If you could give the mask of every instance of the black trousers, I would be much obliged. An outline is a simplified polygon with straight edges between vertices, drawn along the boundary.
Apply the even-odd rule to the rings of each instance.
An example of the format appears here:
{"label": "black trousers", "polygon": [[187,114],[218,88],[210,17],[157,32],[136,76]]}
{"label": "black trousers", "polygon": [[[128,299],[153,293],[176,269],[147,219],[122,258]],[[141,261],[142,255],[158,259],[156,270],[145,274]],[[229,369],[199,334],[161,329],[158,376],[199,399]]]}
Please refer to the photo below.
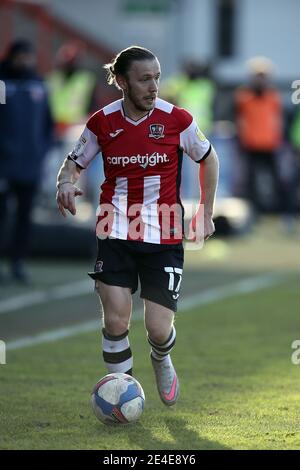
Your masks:
{"label": "black trousers", "polygon": [[[34,205],[34,199],[37,192],[38,185],[34,182],[27,183],[8,180],[4,180],[0,178],[0,253],[3,254],[5,238],[9,239],[8,247],[11,259],[13,263],[23,260],[26,256],[28,252],[31,233],[31,218]],[[7,234],[8,225],[11,233]],[[8,222],[12,220],[12,225]]]}
{"label": "black trousers", "polygon": [[257,209],[261,209],[261,203],[257,188],[257,175],[263,168],[267,170],[271,176],[274,190],[274,202],[280,213],[289,214],[293,212],[293,193],[290,188],[282,181],[279,166],[277,163],[275,152],[251,151],[245,151],[247,166],[247,196],[249,199]]}

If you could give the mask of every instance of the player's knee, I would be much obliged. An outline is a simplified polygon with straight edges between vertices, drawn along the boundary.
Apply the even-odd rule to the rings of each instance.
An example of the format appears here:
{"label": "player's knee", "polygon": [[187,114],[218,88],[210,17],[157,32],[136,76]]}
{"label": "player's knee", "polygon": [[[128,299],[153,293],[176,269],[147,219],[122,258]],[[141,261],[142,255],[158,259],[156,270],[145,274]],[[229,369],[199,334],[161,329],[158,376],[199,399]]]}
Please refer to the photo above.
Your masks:
{"label": "player's knee", "polygon": [[104,323],[105,329],[110,335],[114,336],[118,336],[122,334],[127,330],[129,329],[129,321],[121,316],[117,314],[111,314],[107,316],[106,315]]}
{"label": "player's knee", "polygon": [[168,338],[170,333],[169,330],[167,330],[165,331],[160,328],[156,327],[149,327],[149,325],[147,329],[148,335],[151,339],[151,340],[157,344],[163,344]]}

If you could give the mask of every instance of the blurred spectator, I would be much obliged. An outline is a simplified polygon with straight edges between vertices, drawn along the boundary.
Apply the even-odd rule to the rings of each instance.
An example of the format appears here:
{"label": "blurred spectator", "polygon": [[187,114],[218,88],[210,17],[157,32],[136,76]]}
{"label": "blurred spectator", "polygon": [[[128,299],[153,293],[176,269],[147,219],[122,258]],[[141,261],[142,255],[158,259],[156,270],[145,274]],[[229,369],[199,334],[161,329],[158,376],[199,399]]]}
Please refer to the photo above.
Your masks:
{"label": "blurred spectator", "polygon": [[280,175],[279,166],[277,163],[277,157],[282,145],[283,139],[283,111],[280,94],[270,83],[270,79],[273,71],[273,65],[271,61],[264,57],[256,57],[251,59],[248,63],[250,74],[250,79],[248,85],[242,87],[237,90],[235,98],[237,133],[238,140],[241,152],[246,160],[246,195],[252,202],[256,208],[262,209],[258,187],[258,178],[263,168],[267,170],[272,179],[272,183],[274,194],[278,196],[277,206],[284,212],[288,211],[287,201]]}
{"label": "blurred spectator", "polygon": [[[201,131],[205,134],[207,138],[211,139],[213,124],[215,107],[216,87],[215,83],[212,77],[211,69],[208,64],[193,60],[185,61],[182,73],[172,76],[164,81],[160,87],[160,96],[178,106],[187,109],[194,117]],[[188,199],[199,198],[199,190],[198,175],[195,173],[194,168],[190,159],[183,159],[182,186],[182,197]]]}
{"label": "blurred spectator", "polygon": [[[90,115],[99,109],[103,93],[95,72],[86,68],[82,62],[86,48],[85,44],[81,41],[73,40],[62,45],[57,52],[55,68],[47,78],[49,93],[51,110],[55,123],[55,132],[56,144],[50,159],[49,163],[52,162],[56,172],[51,175],[52,178],[56,177],[58,167],[61,163],[61,157],[70,151],[70,142],[76,125],[84,124]],[[86,199],[94,202],[96,195],[98,195],[98,181],[95,180],[95,174],[99,168],[96,161],[86,173],[82,183]],[[74,132],[77,136],[78,129]],[[53,183],[47,187],[53,187]]]}
{"label": "blurred spectator", "polygon": [[295,110],[292,114],[289,132],[290,142],[295,153],[297,153],[300,159],[300,106],[298,105],[299,106],[295,106]]}
{"label": "blurred spectator", "polygon": [[300,108],[299,104],[297,105],[293,105],[293,109],[289,114],[287,121],[287,139],[290,145],[291,149],[291,158],[290,171],[288,175],[288,180],[290,191],[294,205],[293,207],[295,215],[299,204],[299,199],[300,175]]}
{"label": "blurred spectator", "polygon": [[287,131],[288,133],[288,139],[290,143],[297,162],[298,163],[298,167],[299,169],[300,161],[300,103],[293,105],[293,107],[290,113],[289,112],[288,127]]}
{"label": "blurred spectator", "polygon": [[98,96],[97,78],[95,73],[82,67],[80,62],[84,49],[84,44],[78,41],[74,41],[65,44],[58,50],[56,58],[56,67],[53,72],[49,75],[48,80],[51,110],[56,124],[56,133],[58,137],[62,137],[67,129],[74,124],[84,123],[89,115],[98,109]]}
{"label": "blurred spectator", "polygon": [[211,69],[209,65],[204,63],[193,61],[187,61],[184,66],[183,73],[171,77],[162,83],[160,93],[164,99],[168,100],[180,107],[184,107],[194,116],[199,127],[205,134],[211,134],[214,116],[214,109],[216,90],[215,82],[212,77]]}
{"label": "blurred spectator", "polygon": [[52,121],[49,108],[46,88],[43,81],[38,75],[35,68],[35,53],[31,44],[26,40],[17,40],[12,43],[4,60],[0,65],[0,79],[4,81],[6,86],[6,104],[1,105],[0,122],[0,219],[1,223],[0,236],[0,247],[3,246],[8,211],[11,207],[12,198],[15,203],[15,221],[13,233],[11,237],[11,269],[13,278],[19,281],[28,282],[28,277],[24,268],[24,260],[28,251],[30,236],[31,217],[34,201],[39,185],[42,165],[45,155],[51,144],[52,134]]}

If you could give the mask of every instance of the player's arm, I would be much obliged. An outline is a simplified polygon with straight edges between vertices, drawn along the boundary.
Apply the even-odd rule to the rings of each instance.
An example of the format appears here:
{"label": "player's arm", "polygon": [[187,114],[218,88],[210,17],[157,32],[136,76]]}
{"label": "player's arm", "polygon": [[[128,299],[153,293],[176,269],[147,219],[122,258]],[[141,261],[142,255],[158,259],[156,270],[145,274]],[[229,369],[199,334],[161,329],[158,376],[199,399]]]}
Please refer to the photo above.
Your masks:
{"label": "player's arm", "polygon": [[218,181],[219,169],[218,158],[216,152],[207,139],[199,129],[194,119],[185,130],[180,133],[180,144],[183,150],[196,162],[200,164],[199,173],[199,178],[201,197],[200,204],[198,209],[192,220],[191,227],[194,232],[198,221],[204,212],[204,239],[208,238],[214,233],[215,229],[212,217],[213,217],[213,212]]}
{"label": "player's arm", "polygon": [[66,209],[73,215],[76,215],[75,197],[83,194],[81,190],[75,186],[76,183],[80,177],[81,171],[85,169],[97,154],[101,151],[97,137],[88,127],[86,127],[72,152],[68,155],[60,169],[57,178],[57,190],[56,199],[58,207],[63,216],[66,217]]}
{"label": "player's arm", "polygon": [[66,158],[63,163],[59,171],[57,178],[57,190],[56,199],[58,207],[62,215],[66,217],[66,210],[68,210],[72,215],[76,215],[75,197],[83,194],[81,190],[75,186],[75,185],[79,178],[82,170],[75,162],[68,158]]}
{"label": "player's arm", "polygon": [[[215,231],[213,216],[216,193],[218,181],[219,171],[219,164],[217,155],[212,145],[208,154],[204,159],[200,160],[199,179],[200,188],[201,196],[200,204],[203,204],[204,214],[204,239],[208,239]],[[198,212],[195,216],[197,221],[197,216],[199,217]],[[196,148],[194,152],[197,152]]]}

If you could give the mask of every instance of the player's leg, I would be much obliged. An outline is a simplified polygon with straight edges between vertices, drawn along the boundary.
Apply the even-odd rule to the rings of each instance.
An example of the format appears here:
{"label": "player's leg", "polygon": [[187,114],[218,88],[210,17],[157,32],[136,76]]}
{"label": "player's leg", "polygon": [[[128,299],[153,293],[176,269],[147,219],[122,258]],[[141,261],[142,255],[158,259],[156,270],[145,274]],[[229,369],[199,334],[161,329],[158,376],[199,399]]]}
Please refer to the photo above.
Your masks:
{"label": "player's leg", "polygon": [[176,331],[174,325],[174,312],[170,309],[146,299],[144,300],[145,308],[145,325],[148,335],[148,341],[151,347],[151,360],[155,375],[158,391],[161,399],[166,405],[170,406],[176,403],[179,395],[179,383],[175,369],[172,363],[170,353],[175,344],[176,336]]}
{"label": "player's leg", "polygon": [[155,343],[160,344],[164,344],[169,338],[173,328],[174,314],[172,310],[150,300],[144,298],[145,314],[145,326],[150,339]]}
{"label": "player's leg", "polygon": [[145,308],[145,324],[148,334],[148,340],[151,346],[151,359],[155,374],[157,386],[160,397],[165,404],[170,406],[176,403],[179,393],[179,382],[173,365],[171,360],[170,353],[175,344],[176,334],[174,323],[174,314],[177,309],[177,302],[179,295],[182,276],[183,260],[183,251],[182,244],[176,247],[140,256],[139,261],[139,273],[141,284],[141,296],[144,300]]}
{"label": "player's leg", "polygon": [[133,360],[128,335],[132,304],[131,296],[137,288],[138,279],[135,264],[132,258],[128,243],[122,240],[110,239],[109,238],[102,240],[98,238],[98,255],[94,270],[88,274],[95,280],[95,289],[99,297],[102,310],[101,314],[103,319],[102,340],[103,359],[107,368],[110,373],[115,372],[132,373],[132,368]]}
{"label": "player's leg", "polygon": [[132,305],[131,293],[131,289],[118,286],[111,286],[97,280],[95,284],[95,289],[98,294],[102,310],[101,314],[103,322],[102,335],[102,342],[103,358],[106,366],[109,372],[121,372],[131,374],[132,372],[133,359],[128,336]]}
{"label": "player's leg", "polygon": [[103,315],[103,325],[108,334],[115,336],[121,335],[129,328],[129,324],[131,313],[132,304],[131,289],[118,286],[108,285],[98,280],[95,282],[95,288],[101,302]]}

